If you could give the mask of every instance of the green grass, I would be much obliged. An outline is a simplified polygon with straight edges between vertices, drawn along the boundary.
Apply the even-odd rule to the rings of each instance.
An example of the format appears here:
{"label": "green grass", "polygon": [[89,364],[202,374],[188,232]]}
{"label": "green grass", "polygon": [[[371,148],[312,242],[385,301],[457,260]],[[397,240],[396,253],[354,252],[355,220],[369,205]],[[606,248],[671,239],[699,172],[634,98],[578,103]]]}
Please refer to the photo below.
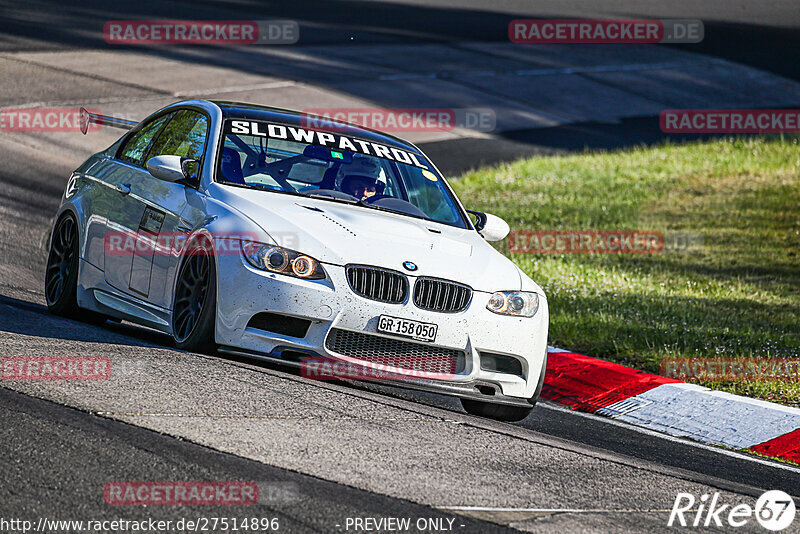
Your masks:
{"label": "green grass", "polygon": [[[548,296],[551,313],[550,342],[555,345],[656,373],[665,357],[719,357],[800,358],[800,146],[794,137],[726,140],[551,157],[537,157],[470,172],[451,182],[466,206],[502,216],[514,230],[648,230],[701,233],[704,244],[689,251],[640,255],[556,255],[509,254],[507,240],[497,246],[542,286]],[[729,382],[705,384],[715,388],[800,406],[800,382]]]}

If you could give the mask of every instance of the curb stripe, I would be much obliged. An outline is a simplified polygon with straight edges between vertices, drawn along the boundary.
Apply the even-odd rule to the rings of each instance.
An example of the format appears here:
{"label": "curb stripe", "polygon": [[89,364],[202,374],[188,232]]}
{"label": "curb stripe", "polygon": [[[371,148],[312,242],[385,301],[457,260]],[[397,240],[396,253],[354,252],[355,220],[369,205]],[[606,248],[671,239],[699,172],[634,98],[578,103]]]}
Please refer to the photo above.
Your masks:
{"label": "curb stripe", "polygon": [[798,429],[763,443],[749,447],[752,451],[769,456],[776,457],[800,463],[800,427]]}
{"label": "curb stripe", "polygon": [[676,437],[688,438],[705,443],[749,450],[770,456],[800,463],[800,409],[712,390],[701,386],[643,372],[622,365],[550,347],[542,398],[563,405],[572,410],[593,413]]}
{"label": "curb stripe", "polygon": [[694,384],[679,383],[663,385],[640,395],[635,399],[648,403],[639,409],[622,414],[617,419],[680,437],[687,437],[701,442],[721,445],[739,449],[749,448],[800,428],[800,414],[791,413],[786,407],[710,389]]}
{"label": "curb stripe", "polygon": [[570,352],[549,352],[544,386],[541,394],[543,398],[569,406],[573,409],[590,412],[594,412],[649,390],[663,384],[680,382],[679,381],[643,372],[614,363]]}

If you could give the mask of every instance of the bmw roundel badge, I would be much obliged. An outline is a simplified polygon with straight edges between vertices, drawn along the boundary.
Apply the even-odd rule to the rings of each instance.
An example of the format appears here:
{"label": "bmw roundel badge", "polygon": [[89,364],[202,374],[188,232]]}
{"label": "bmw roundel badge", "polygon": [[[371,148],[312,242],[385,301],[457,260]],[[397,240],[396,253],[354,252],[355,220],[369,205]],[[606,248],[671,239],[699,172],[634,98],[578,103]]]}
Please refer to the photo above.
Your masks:
{"label": "bmw roundel badge", "polygon": [[416,271],[418,268],[416,264],[410,261],[406,261],[402,264],[405,269],[406,269],[410,271]]}

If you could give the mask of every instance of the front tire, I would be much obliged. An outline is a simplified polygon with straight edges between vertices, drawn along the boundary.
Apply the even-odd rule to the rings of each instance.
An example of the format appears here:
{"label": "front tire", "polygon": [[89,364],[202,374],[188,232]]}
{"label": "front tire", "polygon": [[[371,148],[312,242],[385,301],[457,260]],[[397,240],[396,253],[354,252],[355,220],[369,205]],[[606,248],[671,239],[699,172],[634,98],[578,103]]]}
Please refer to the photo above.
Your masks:
{"label": "front tire", "polygon": [[216,270],[211,248],[203,241],[194,241],[188,247],[178,276],[175,293],[172,324],[173,337],[178,348],[194,352],[212,353],[216,350],[215,335],[216,303]]}
{"label": "front tire", "polygon": [[520,421],[526,418],[530,413],[533,407],[526,407],[512,406],[470,399],[462,398],[461,401],[463,407],[469,414],[501,421],[512,422]]}

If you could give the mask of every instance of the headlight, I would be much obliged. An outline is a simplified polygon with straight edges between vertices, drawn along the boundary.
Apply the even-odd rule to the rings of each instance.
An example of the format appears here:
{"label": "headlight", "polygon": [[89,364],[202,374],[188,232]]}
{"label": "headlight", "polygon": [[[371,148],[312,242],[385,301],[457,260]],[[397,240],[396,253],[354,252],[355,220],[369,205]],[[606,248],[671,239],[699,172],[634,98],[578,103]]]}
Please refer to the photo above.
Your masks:
{"label": "headlight", "polygon": [[498,314],[523,317],[531,317],[535,315],[539,307],[539,299],[538,294],[530,292],[506,291],[492,293],[486,307],[490,311]]}
{"label": "headlight", "polygon": [[266,271],[288,275],[304,279],[322,279],[326,276],[321,264],[309,256],[281,247],[259,243],[243,241],[241,250],[248,263],[257,268]]}

